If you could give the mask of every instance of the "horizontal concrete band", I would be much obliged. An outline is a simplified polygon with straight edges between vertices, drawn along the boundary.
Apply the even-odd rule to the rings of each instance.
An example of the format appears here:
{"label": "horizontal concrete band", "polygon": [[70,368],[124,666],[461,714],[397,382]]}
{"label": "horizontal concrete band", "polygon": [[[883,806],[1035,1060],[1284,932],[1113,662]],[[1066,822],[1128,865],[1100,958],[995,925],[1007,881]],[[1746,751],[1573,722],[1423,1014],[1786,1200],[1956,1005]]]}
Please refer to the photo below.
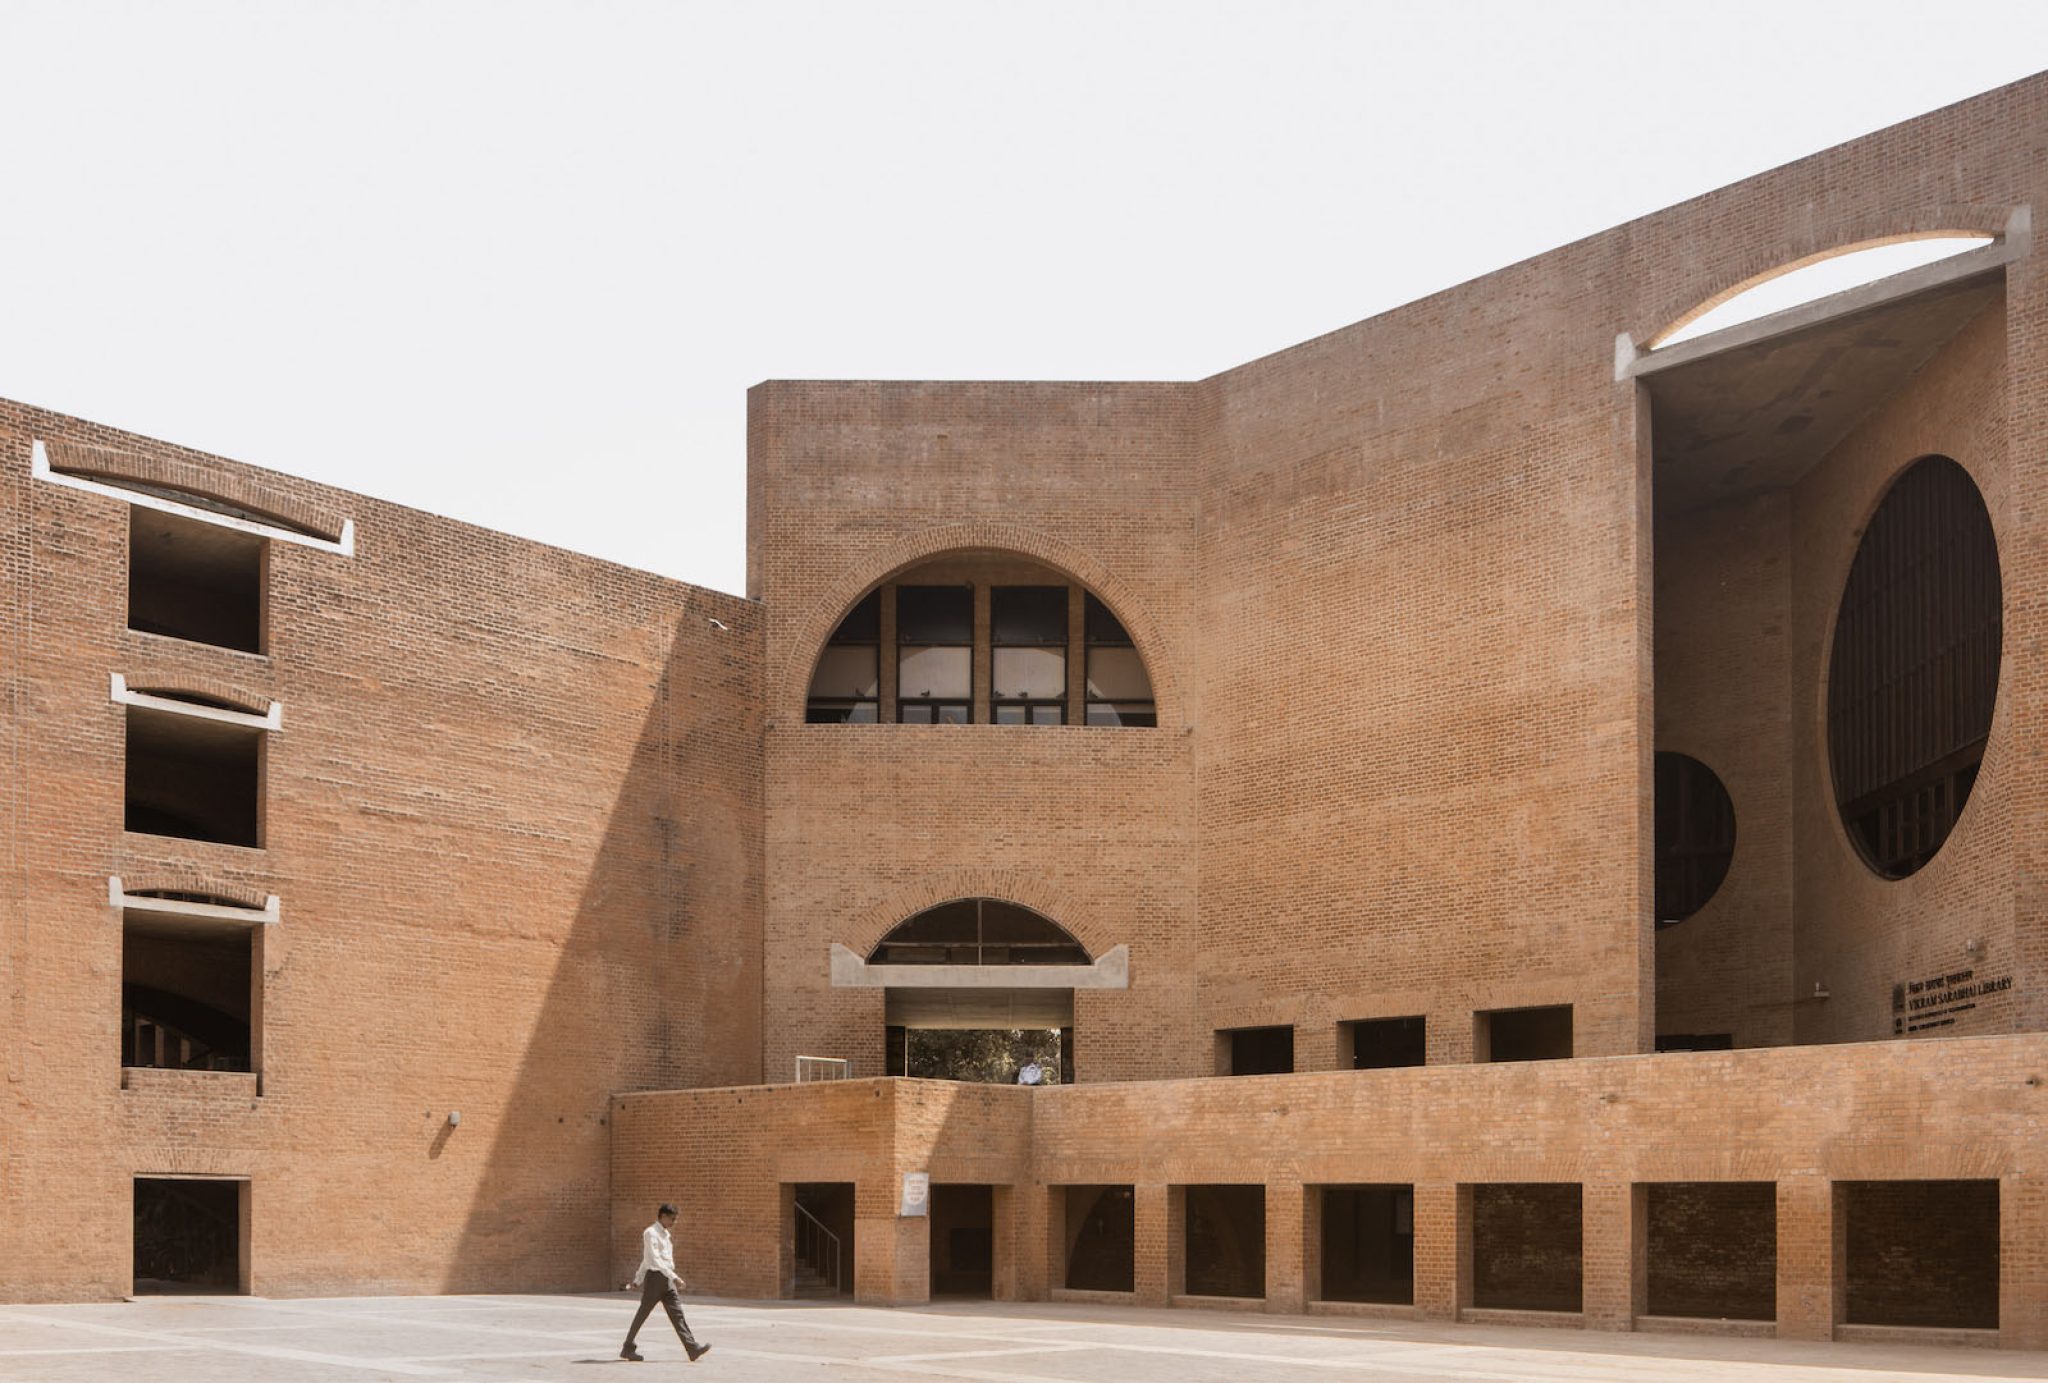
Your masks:
{"label": "horizontal concrete band", "polygon": [[1087,966],[988,965],[873,965],[841,943],[833,943],[831,953],[831,984],[837,988],[1021,989],[1128,989],[1129,980],[1129,951],[1124,944],[1113,947]]}

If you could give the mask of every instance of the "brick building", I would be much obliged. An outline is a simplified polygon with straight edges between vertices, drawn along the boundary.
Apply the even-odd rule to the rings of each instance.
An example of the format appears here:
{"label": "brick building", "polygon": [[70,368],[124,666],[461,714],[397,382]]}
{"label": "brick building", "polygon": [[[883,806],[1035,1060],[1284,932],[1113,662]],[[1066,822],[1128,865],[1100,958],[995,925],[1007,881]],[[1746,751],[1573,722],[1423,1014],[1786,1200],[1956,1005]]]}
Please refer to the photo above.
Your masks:
{"label": "brick building", "polygon": [[[1800,161],[1201,382],[1150,384],[766,383],[750,397],[748,596],[710,592],[24,406],[0,403],[5,912],[0,912],[0,1298],[89,1298],[176,1287],[274,1293],[595,1288],[622,1278],[652,1202],[684,1205],[684,1270],[709,1291],[917,1302],[936,1292],[1842,1337],[1895,1334],[2048,1347],[2048,766],[2048,561],[2048,279],[2032,251],[2031,208],[2048,202],[2048,78],[2034,78]],[[1779,271],[1880,243],[1940,235],[1974,243],[1927,265],[1689,340],[1673,329]],[[933,1033],[1035,1033],[1056,1083],[1038,1088],[917,1079]],[[930,1176],[926,1214],[906,1214],[906,1173]]]}

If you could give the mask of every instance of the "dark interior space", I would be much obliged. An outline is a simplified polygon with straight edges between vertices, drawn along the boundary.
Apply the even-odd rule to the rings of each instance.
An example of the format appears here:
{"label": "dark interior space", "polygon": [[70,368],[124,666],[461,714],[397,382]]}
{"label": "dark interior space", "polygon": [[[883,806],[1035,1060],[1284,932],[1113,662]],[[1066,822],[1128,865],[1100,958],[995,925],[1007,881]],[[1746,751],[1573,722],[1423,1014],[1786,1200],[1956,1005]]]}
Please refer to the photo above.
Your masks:
{"label": "dark interior space", "polygon": [[1076,1185],[1064,1187],[1065,1241],[1065,1274],[1063,1286],[1071,1290],[1127,1292],[1134,1291],[1134,1190],[1133,1186]]}
{"label": "dark interior space", "polygon": [[1776,1316],[1776,1187],[1771,1182],[1724,1182],[1716,1183],[1654,1183],[1646,1186],[1647,1313],[1654,1316],[1772,1321]]}
{"label": "dark interior space", "polygon": [[1729,1033],[1701,1033],[1683,1034],[1657,1034],[1654,1045],[1655,1052],[1677,1052],[1722,1051],[1733,1049],[1733,1035]]}
{"label": "dark interior space", "polygon": [[1348,1024],[1353,1069],[1381,1069],[1424,1065],[1426,1049],[1426,1023],[1422,1015],[1372,1020],[1364,1020]]}
{"label": "dark interior space", "polygon": [[130,629],[261,654],[265,540],[242,531],[131,505],[128,618]]}
{"label": "dark interior space", "polygon": [[1224,1039],[1222,1056],[1226,1066],[1224,1074],[1236,1076],[1291,1073],[1294,1069],[1294,1030],[1290,1025],[1227,1030],[1219,1035]]}
{"label": "dark interior space", "polygon": [[794,1185],[794,1294],[799,1297],[829,1297],[851,1294],[854,1284],[855,1185],[849,1183],[803,1183]]}
{"label": "dark interior space", "polygon": [[1576,1183],[1491,1183],[1471,1187],[1473,1305],[1482,1308],[1577,1312],[1582,1310],[1582,1188]]}
{"label": "dark interior space", "polygon": [[1265,1296],[1265,1194],[1263,1185],[1195,1185],[1184,1187],[1185,1244],[1185,1292],[1189,1295],[1257,1299]]}
{"label": "dark interior space", "polygon": [[993,1188],[988,1185],[933,1185],[929,1213],[930,1251],[930,1295],[987,1298],[992,1295],[994,1251],[993,1238]]}
{"label": "dark interior space", "polygon": [[1475,1014],[1475,1059],[1482,1062],[1514,1062],[1571,1058],[1573,1054],[1573,1010],[1567,1005],[1485,1011]]}
{"label": "dark interior space", "polygon": [[134,1181],[134,1294],[237,1293],[243,1290],[244,1273],[241,1255],[245,1181],[138,1178]]}
{"label": "dark interior space", "polygon": [[1698,912],[1717,892],[1731,865],[1735,843],[1734,806],[1719,776],[1693,756],[1661,750],[1654,756],[1655,917],[1658,928],[1674,925]]}
{"label": "dark interior space", "polygon": [[1330,1185],[1320,1190],[1321,1269],[1320,1300],[1407,1304],[1413,1301],[1414,1245],[1414,1199],[1411,1185]]}
{"label": "dark interior space", "polygon": [[1884,1181],[1837,1183],[1837,1213],[1846,1218],[1846,1319],[1849,1323],[1893,1326],[1997,1329],[1999,1322],[1999,1184],[1992,1180]]}
{"label": "dark interior space", "polygon": [[122,1065],[132,1067],[245,1072],[253,1070],[252,1022],[255,933],[249,926],[208,925],[132,916],[124,920],[122,958]]}
{"label": "dark interior space", "polygon": [[188,715],[129,707],[127,716],[124,828],[129,831],[251,847],[260,847],[262,731]]}

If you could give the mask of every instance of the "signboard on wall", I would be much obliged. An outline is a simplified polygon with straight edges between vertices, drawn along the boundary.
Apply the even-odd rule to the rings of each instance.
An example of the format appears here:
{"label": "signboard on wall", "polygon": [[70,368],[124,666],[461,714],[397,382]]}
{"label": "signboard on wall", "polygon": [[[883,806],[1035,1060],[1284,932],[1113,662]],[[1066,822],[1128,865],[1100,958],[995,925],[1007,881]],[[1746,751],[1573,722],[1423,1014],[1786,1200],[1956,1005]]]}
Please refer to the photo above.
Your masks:
{"label": "signboard on wall", "polygon": [[930,1177],[928,1172],[911,1172],[903,1174],[899,1217],[922,1217],[928,1215],[930,1192]]}

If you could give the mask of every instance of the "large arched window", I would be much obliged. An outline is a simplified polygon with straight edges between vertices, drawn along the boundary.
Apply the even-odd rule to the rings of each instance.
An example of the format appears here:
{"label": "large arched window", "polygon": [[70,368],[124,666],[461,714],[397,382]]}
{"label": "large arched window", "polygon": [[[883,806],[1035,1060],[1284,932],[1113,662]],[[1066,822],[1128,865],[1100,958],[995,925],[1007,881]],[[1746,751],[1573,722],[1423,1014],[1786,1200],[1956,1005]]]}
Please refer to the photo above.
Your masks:
{"label": "large arched window", "polygon": [[811,723],[854,723],[1154,726],[1158,722],[1151,680],[1126,626],[1101,598],[1060,571],[1024,558],[992,553],[956,555],[920,564],[886,581],[855,604],[822,648],[809,685],[805,718]]}
{"label": "large arched window", "polygon": [[1965,469],[1946,457],[1929,456],[1915,462],[1901,474],[1871,519],[1848,574],[1835,630],[1828,680],[1828,747],[1837,803],[1850,836],[1871,868],[1886,878],[1906,878],[1931,860],[1953,829],[1975,781],[1989,736],[2001,658],[2001,583],[1995,537],[1983,498]]}

